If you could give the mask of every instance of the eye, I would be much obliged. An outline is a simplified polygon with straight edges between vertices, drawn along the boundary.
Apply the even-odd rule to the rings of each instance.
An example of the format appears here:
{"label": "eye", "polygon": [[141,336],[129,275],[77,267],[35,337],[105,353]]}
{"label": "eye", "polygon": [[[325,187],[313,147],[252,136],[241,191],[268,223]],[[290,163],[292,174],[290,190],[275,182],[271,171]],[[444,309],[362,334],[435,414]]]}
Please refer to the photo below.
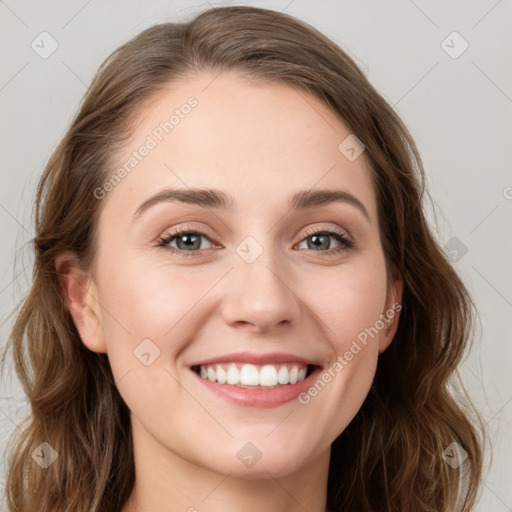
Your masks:
{"label": "eye", "polygon": [[[207,249],[213,246],[207,235],[198,231],[190,230],[180,230],[168,234],[160,239],[158,245],[160,247],[164,247],[174,252],[181,252],[185,256],[193,256],[194,253],[202,249]],[[203,239],[207,240],[208,245],[205,247]]]}
{"label": "eye", "polygon": [[[192,256],[197,256],[200,251],[214,247],[207,234],[199,231],[185,228],[186,229],[177,230],[166,235],[159,239],[158,246],[185,257]],[[344,232],[335,230],[317,230],[311,229],[305,233],[306,237],[299,243],[298,248],[331,254],[351,249],[354,245]],[[335,239],[334,245],[330,240]],[[306,243],[306,247],[302,246]]]}
{"label": "eye", "polygon": [[[348,238],[346,234],[341,231],[333,230],[311,230],[306,233],[306,238],[301,241],[298,248],[304,248],[315,251],[336,253],[345,250],[347,250],[353,247],[353,243]],[[332,247],[331,239],[334,239],[336,245]],[[307,247],[299,247],[305,243]]]}

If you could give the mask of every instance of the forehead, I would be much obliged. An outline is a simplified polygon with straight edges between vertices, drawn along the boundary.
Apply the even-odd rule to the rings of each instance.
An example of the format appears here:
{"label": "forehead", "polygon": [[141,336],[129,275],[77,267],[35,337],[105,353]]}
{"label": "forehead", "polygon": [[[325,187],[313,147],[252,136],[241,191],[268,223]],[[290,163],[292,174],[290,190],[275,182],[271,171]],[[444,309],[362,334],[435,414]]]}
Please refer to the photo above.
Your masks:
{"label": "forehead", "polygon": [[205,73],[169,84],[155,93],[137,114],[135,128],[128,144],[115,158],[112,172],[124,166],[126,175],[108,195],[108,200],[120,215],[133,212],[143,199],[164,187],[186,188],[207,187],[223,190],[235,198],[235,208],[261,210],[276,204],[287,204],[288,198],[301,189],[334,188],[347,190],[361,200],[373,217],[376,209],[370,173],[364,153],[352,162],[338,148],[352,133],[323,101],[305,91],[281,82],[260,83],[234,72],[224,72],[217,76]]}

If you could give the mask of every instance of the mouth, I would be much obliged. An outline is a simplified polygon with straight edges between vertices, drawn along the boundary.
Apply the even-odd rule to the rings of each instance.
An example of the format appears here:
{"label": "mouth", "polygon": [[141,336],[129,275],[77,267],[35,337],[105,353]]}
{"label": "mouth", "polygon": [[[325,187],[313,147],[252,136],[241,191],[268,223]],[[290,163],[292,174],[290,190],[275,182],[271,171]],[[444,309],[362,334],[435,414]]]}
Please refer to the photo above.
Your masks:
{"label": "mouth", "polygon": [[322,366],[301,358],[284,354],[263,355],[245,354],[233,354],[195,364],[189,367],[195,377],[202,388],[228,402],[232,405],[261,408],[269,408],[281,406],[295,399],[312,385],[322,372]]}
{"label": "mouth", "polygon": [[203,379],[223,385],[232,386],[245,389],[254,389],[269,390],[294,385],[303,381],[309,377],[319,366],[311,364],[291,363],[269,364],[255,364],[231,362],[232,363],[224,363],[197,365],[192,366],[190,369]]}

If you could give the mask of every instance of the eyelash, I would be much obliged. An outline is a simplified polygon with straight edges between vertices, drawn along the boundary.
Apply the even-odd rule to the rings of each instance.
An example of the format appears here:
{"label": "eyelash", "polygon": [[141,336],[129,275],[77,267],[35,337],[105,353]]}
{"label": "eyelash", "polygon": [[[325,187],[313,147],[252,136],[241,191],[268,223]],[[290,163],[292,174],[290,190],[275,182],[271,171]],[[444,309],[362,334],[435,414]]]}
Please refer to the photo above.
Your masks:
{"label": "eyelash", "polygon": [[[354,247],[354,243],[348,239],[345,233],[334,229],[320,230],[310,229],[304,233],[304,237],[299,241],[301,242],[314,235],[326,235],[331,236],[337,240],[340,243],[339,247],[325,251],[317,251],[322,253],[326,253],[330,255],[334,255],[344,251],[350,250]],[[188,251],[167,246],[169,243],[180,236],[186,234],[203,236],[211,242],[207,234],[193,229],[179,229],[164,236],[159,239],[157,247],[161,247],[173,253],[177,253],[184,257],[196,257],[202,250]],[[312,249],[307,249],[312,251]]]}

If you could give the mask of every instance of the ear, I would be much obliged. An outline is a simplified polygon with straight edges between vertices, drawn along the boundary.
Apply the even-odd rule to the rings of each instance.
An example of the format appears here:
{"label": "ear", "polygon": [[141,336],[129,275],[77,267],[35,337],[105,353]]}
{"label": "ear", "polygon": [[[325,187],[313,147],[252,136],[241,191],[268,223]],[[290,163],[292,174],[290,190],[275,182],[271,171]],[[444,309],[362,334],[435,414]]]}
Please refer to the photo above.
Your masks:
{"label": "ear", "polygon": [[55,267],[59,276],[59,280],[64,300],[84,345],[95,353],[107,352],[102,326],[101,306],[98,300],[97,288],[90,274],[83,270],[78,259],[74,253],[68,251],[58,255],[55,260]]}
{"label": "ear", "polygon": [[384,309],[381,318],[385,325],[379,338],[379,354],[385,351],[391,343],[396,333],[398,327],[400,312],[402,308],[403,282],[401,276],[396,275],[393,281],[389,284]]}

